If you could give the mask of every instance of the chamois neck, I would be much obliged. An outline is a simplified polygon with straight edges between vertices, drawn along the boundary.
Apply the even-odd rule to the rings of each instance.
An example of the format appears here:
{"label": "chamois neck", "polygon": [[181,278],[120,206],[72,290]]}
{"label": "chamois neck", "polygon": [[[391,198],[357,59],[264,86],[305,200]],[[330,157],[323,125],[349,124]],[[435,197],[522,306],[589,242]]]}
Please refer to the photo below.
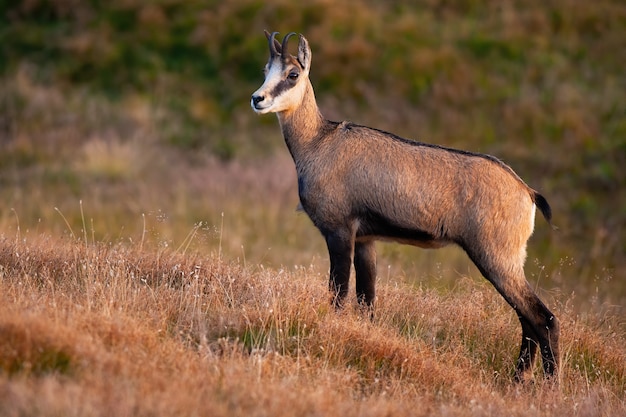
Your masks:
{"label": "chamois neck", "polygon": [[308,79],[300,105],[293,109],[281,112],[277,114],[278,118],[284,137],[286,143],[294,159],[298,159],[300,152],[310,141],[319,136],[319,133],[324,123],[324,119],[317,105],[313,88]]}

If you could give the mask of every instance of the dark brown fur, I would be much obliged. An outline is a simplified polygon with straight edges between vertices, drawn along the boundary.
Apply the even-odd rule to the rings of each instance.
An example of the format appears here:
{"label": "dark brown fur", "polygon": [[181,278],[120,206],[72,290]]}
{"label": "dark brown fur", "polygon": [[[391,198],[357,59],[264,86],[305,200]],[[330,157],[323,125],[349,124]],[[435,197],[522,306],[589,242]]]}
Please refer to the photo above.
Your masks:
{"label": "dark brown fur", "polygon": [[411,141],[383,131],[347,122],[333,122],[323,118],[317,106],[308,74],[312,55],[306,39],[300,35],[297,57],[286,52],[288,34],[280,45],[272,35],[267,34],[271,55],[266,70],[266,83],[253,95],[252,106],[258,113],[276,112],[288,147],[296,166],[301,206],[326,239],[331,264],[329,284],[335,305],[341,308],[347,295],[351,264],[355,266],[357,300],[371,309],[375,300],[376,257],[374,240],[390,240],[427,248],[456,244],[463,248],[482,273],[516,311],[522,327],[522,340],[516,373],[516,380],[524,380],[529,376],[539,346],[546,376],[556,376],[559,360],[559,324],[556,318],[537,297],[525,278],[523,269],[526,256],[526,243],[533,231],[536,206],[550,222],[551,210],[545,198],[525,184],[512,169],[494,157]]}

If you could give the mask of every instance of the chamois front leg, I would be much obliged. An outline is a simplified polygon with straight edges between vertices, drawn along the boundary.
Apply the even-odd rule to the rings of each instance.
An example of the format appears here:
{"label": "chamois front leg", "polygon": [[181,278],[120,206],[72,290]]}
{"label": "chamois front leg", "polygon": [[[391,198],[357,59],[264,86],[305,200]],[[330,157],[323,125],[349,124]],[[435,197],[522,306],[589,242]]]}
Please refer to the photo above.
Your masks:
{"label": "chamois front leg", "polygon": [[330,267],[329,288],[332,294],[332,304],[338,309],[342,308],[346,297],[348,293],[352,255],[354,246],[354,239],[347,233],[340,233],[334,232],[325,235],[330,261]]}
{"label": "chamois front leg", "polygon": [[374,240],[367,242],[356,242],[355,246],[354,261],[356,276],[356,292],[358,303],[363,307],[369,309],[371,318],[373,318],[373,305],[375,300],[376,260],[376,254]]}

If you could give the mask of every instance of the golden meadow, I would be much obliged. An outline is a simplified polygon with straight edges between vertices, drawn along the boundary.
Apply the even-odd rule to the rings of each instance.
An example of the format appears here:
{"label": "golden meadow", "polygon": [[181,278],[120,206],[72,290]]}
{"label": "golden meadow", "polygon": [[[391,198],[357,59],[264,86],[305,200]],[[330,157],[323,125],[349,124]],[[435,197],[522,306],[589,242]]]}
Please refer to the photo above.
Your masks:
{"label": "golden meadow", "polygon": [[[623,68],[626,9],[618,2],[438,2],[311,2],[304,6],[284,1],[256,2],[108,1],[28,1],[2,7],[0,15],[0,213],[2,300],[0,319],[0,415],[415,415],[526,415],[529,409],[540,415],[621,415],[624,411],[625,194],[626,112]],[[527,277],[563,321],[563,376],[559,390],[541,385],[521,387],[511,384],[519,324],[511,311],[458,249],[428,251],[380,243],[378,316],[372,324],[350,309],[338,315],[328,308],[325,246],[306,216],[297,212],[296,176],[274,117],[253,115],[248,97],[260,84],[268,50],[262,29],[304,32],[313,50],[312,80],[322,110],[330,119],[347,119],[427,142],[493,154],[508,163],[552,204],[557,232],[539,218],[529,246]]]}

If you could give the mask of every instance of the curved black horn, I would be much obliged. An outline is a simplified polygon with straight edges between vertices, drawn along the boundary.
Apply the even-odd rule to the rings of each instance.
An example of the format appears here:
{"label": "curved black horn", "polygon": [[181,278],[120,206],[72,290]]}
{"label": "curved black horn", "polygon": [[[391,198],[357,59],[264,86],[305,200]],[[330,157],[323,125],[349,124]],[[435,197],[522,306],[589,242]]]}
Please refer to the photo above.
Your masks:
{"label": "curved black horn", "polygon": [[288,53],[287,46],[288,41],[291,36],[296,35],[296,33],[295,32],[291,32],[284,36],[282,43],[282,47],[281,49],[284,53]]}
{"label": "curved black horn", "polygon": [[274,56],[280,55],[280,53],[276,48],[276,43],[277,45],[278,41],[276,41],[275,36],[280,32],[273,32],[269,38],[268,37],[270,53],[271,57],[276,57]]}

